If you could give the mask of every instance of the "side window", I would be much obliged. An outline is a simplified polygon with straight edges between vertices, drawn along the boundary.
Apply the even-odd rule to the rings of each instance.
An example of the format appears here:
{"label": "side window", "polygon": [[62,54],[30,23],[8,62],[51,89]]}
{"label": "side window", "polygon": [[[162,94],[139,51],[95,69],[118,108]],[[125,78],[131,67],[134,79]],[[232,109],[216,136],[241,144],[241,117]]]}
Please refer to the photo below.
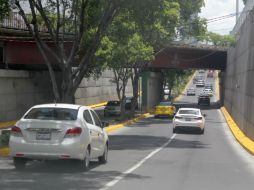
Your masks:
{"label": "side window", "polygon": [[91,116],[88,110],[85,110],[83,113],[84,120],[88,123],[91,124],[93,124],[93,121]]}
{"label": "side window", "polygon": [[91,111],[91,112],[95,121],[95,125],[99,127],[103,126],[102,125],[100,120],[96,113],[92,110]]}

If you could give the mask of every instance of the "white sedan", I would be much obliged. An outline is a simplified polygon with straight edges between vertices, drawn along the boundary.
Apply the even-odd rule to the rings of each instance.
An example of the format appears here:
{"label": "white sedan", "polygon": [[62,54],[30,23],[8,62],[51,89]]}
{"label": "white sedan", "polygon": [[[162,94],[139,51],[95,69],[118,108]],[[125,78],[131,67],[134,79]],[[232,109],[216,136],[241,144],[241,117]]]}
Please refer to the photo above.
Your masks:
{"label": "white sedan", "polygon": [[91,109],[84,106],[68,104],[45,104],[41,105],[35,106],[28,110],[25,114],[16,124],[11,130],[10,143],[10,155],[13,159],[16,169],[23,169],[25,166],[27,161],[32,160],[56,160],[60,159],[64,160],[68,159],[77,160],[81,167],[87,170],[89,166],[90,159],[98,158],[100,163],[107,163],[108,147],[108,137],[104,129],[107,124],[106,123],[102,123],[96,113]]}
{"label": "white sedan", "polygon": [[213,91],[210,89],[206,88],[203,90],[203,94],[206,94],[210,96],[210,97],[213,96]]}
{"label": "white sedan", "polygon": [[203,116],[202,114],[200,110],[201,109],[189,108],[180,108],[176,114],[173,119],[173,133],[176,133],[176,131],[181,129],[190,130],[198,129],[201,133],[202,134],[204,133],[205,125],[205,113]]}

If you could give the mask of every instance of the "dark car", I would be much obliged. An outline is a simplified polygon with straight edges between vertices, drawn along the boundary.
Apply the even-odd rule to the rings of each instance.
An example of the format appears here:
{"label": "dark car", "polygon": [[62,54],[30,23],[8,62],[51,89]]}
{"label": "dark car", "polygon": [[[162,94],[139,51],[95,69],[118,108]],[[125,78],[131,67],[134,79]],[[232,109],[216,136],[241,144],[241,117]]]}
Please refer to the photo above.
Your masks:
{"label": "dark car", "polygon": [[[126,97],[125,102],[125,108],[126,110],[130,110],[131,108],[131,103],[133,99],[133,97]],[[136,109],[138,109],[138,103],[135,108]]]}
{"label": "dark car", "polygon": [[205,106],[210,106],[210,99],[209,95],[205,94],[201,94],[198,98],[198,105]]}
{"label": "dark car", "polygon": [[120,107],[120,101],[116,100],[112,100],[114,101],[108,101],[104,109],[104,116],[106,117],[112,115],[120,115],[121,112]]}

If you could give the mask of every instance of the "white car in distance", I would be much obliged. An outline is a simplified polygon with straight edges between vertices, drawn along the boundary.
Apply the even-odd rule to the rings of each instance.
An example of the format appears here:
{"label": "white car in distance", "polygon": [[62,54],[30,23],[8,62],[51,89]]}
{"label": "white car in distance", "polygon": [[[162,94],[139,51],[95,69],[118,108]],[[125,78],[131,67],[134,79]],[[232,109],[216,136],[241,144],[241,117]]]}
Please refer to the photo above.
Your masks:
{"label": "white car in distance", "polygon": [[107,124],[103,122],[101,122],[95,111],[87,107],[78,105],[66,104],[44,104],[42,105],[38,105],[30,108],[11,130],[10,143],[9,141],[10,149],[10,155],[13,159],[16,169],[24,169],[27,161],[32,160],[67,160],[65,159],[77,160],[81,167],[86,170],[89,169],[89,165],[90,159],[98,159],[100,163],[107,163],[108,147],[108,136],[104,129]]}
{"label": "white car in distance", "polygon": [[200,109],[190,108],[180,108],[176,114],[173,119],[173,133],[176,133],[178,129],[179,130],[195,130],[195,129],[199,130],[202,135],[204,133],[205,125],[205,113],[204,115],[202,114]]}
{"label": "white car in distance", "polygon": [[213,91],[211,89],[205,88],[202,93],[205,94],[209,95],[210,97],[213,96]]}

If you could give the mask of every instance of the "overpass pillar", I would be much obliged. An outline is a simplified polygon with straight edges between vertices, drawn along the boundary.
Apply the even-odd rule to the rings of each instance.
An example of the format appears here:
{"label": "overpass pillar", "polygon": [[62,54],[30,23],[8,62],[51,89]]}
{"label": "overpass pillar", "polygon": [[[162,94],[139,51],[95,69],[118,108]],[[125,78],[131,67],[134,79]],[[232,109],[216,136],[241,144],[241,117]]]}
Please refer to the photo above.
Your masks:
{"label": "overpass pillar", "polygon": [[145,72],[142,77],[142,110],[149,111],[162,100],[163,94],[163,78],[161,73],[157,72],[152,72],[148,71],[150,72]]}

